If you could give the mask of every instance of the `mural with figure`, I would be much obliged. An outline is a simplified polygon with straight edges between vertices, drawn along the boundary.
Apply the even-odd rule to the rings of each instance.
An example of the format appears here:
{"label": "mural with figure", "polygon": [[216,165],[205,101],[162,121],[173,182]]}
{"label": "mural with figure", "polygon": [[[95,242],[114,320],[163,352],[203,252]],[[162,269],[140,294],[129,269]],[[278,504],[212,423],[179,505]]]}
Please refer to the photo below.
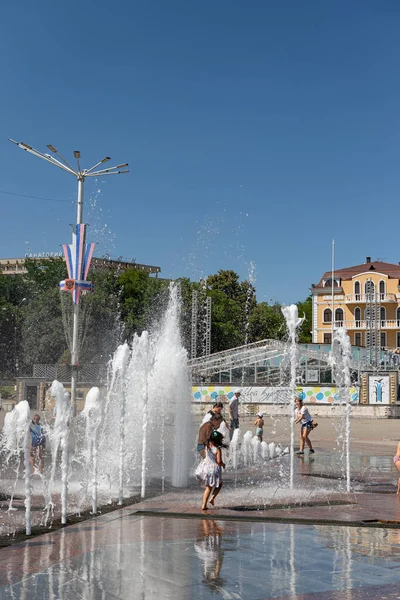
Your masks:
{"label": "mural with figure", "polygon": [[369,404],[390,404],[390,380],[389,375],[369,375]]}

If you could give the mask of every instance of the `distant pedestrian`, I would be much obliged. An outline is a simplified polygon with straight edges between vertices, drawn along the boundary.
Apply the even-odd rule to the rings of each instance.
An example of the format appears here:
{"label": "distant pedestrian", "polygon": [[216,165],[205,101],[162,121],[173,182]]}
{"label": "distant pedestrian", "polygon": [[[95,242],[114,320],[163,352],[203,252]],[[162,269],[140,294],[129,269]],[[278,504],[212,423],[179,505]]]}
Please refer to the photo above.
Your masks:
{"label": "distant pedestrian", "polygon": [[310,441],[308,436],[313,429],[318,426],[318,423],[314,423],[310,414],[307,408],[303,405],[303,401],[301,398],[297,397],[295,401],[296,405],[295,414],[295,423],[301,423],[300,440],[300,448],[297,454],[302,455],[304,454],[304,448],[305,444],[308,446],[310,454],[315,452]]}
{"label": "distant pedestrian", "polygon": [[206,487],[203,495],[202,506],[202,510],[207,510],[208,500],[213,506],[216,497],[219,493],[222,487],[222,468],[226,468],[222,458],[222,448],[228,447],[223,442],[223,437],[221,433],[217,431],[213,431],[205,446],[205,457],[196,470],[196,476],[200,478],[204,483]]}
{"label": "distant pedestrian", "polygon": [[[222,410],[224,409],[224,404],[219,401],[214,404],[212,409],[207,412],[204,416],[201,425],[202,425],[209,421],[212,416],[216,416],[219,420],[219,424],[217,428],[218,430],[224,422],[225,427],[228,431],[230,429],[224,418],[222,414]],[[227,430],[220,432],[225,434]]]}
{"label": "distant pedestrian", "polygon": [[220,417],[215,414],[210,415],[210,419],[206,422],[202,424],[199,430],[197,446],[197,450],[202,457],[205,458],[205,448],[211,435],[219,426],[221,422]]}
{"label": "distant pedestrian", "polygon": [[230,422],[230,439],[232,439],[234,430],[239,428],[239,399],[241,395],[241,389],[236,389],[233,396],[229,402]]}
{"label": "distant pedestrian", "polygon": [[[396,454],[393,459],[393,461],[395,465],[399,472],[400,472],[400,443],[399,441],[397,448]],[[397,494],[400,494],[400,476],[398,480]]]}
{"label": "distant pedestrian", "polygon": [[254,420],[254,424],[256,427],[256,435],[261,443],[263,440],[263,428],[264,424],[263,413],[258,412],[255,422]]}
{"label": "distant pedestrian", "polygon": [[39,465],[39,472],[42,473],[44,464],[44,455],[46,444],[46,438],[44,430],[40,423],[40,414],[35,414],[32,421],[30,425],[31,441],[30,460],[32,472],[33,472],[35,467],[35,463]]}

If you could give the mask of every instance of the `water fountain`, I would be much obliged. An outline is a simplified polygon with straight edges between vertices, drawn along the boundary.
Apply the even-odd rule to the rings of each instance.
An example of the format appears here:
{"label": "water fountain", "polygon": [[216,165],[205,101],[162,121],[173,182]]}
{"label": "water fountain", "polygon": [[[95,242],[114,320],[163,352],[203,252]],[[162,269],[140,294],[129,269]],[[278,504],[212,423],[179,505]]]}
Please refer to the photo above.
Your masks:
{"label": "water fountain", "polygon": [[[95,387],[88,392],[83,411],[75,417],[71,414],[69,396],[60,382],[53,382],[49,393],[54,400],[54,411],[45,427],[49,442],[47,450],[51,460],[41,476],[44,487],[47,491],[44,523],[47,521],[55,506],[54,492],[60,492],[62,523],[66,522],[68,508],[74,510],[77,500],[75,492],[78,484],[78,511],[90,502],[94,514],[98,512],[99,495],[108,486],[110,495],[117,496],[119,504],[123,503],[124,496],[139,488],[143,498],[148,486],[161,481],[162,490],[167,483],[175,487],[186,487],[188,483],[191,441],[187,433],[191,421],[190,400],[190,384],[187,367],[187,355],[181,344],[179,325],[180,303],[178,286],[171,283],[167,308],[158,326],[140,336],[135,336],[130,347],[125,343],[117,349],[110,363],[109,385],[106,394]],[[6,415],[2,441],[2,450],[7,460],[24,452],[25,481],[26,531],[31,534],[31,497],[32,483],[30,461],[30,412],[28,402],[20,401],[13,412]],[[56,481],[57,466],[61,465],[61,481]],[[74,489],[74,497],[70,492],[71,484]],[[17,467],[17,479],[21,469]]]}
{"label": "water fountain", "polygon": [[332,369],[333,378],[338,388],[338,394],[341,404],[345,406],[345,428],[344,451],[345,460],[346,488],[347,492],[350,492],[350,419],[351,407],[350,387],[351,383],[350,370],[350,365],[352,357],[351,342],[346,330],[343,326],[334,331],[332,347],[330,355],[330,362]]}
{"label": "water fountain", "polygon": [[285,318],[289,335],[290,372],[289,395],[290,425],[291,429],[290,450],[290,488],[293,489],[294,477],[294,432],[295,418],[294,414],[295,406],[295,399],[297,375],[297,371],[299,360],[299,354],[297,344],[297,329],[305,319],[298,317],[298,309],[296,305],[291,305],[282,308],[282,312]]}

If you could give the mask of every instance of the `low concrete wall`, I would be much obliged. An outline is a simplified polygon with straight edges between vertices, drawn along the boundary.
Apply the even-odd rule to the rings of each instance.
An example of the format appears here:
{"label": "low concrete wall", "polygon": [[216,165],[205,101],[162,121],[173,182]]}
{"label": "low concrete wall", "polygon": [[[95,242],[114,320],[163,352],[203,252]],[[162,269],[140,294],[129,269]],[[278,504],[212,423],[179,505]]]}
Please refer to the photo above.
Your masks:
{"label": "low concrete wall", "polygon": [[[362,405],[357,404],[352,405],[351,418],[369,419],[400,419],[400,406],[394,405]],[[250,417],[255,416],[257,412],[261,412],[266,416],[289,416],[289,409],[288,405],[276,404],[273,405],[269,404],[241,403],[239,407],[239,414],[243,417],[247,416]],[[345,405],[319,404],[314,404],[308,407],[312,417],[343,417],[345,414]],[[196,416],[203,416],[211,407],[209,402],[205,403],[196,402],[192,404],[192,413]],[[225,418],[228,418],[228,409],[226,406],[225,413]]]}

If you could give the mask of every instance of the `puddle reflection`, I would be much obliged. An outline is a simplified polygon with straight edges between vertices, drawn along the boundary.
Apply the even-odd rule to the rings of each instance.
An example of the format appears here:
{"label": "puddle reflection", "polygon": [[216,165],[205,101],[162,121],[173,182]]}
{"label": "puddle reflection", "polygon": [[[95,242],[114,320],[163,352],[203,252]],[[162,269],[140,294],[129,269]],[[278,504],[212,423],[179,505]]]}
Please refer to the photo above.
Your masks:
{"label": "puddle reflection", "polygon": [[197,537],[194,547],[195,551],[201,562],[202,566],[204,579],[203,580],[210,589],[219,590],[224,583],[220,574],[222,566],[224,554],[222,547],[222,526],[215,520],[203,519],[199,525]]}

